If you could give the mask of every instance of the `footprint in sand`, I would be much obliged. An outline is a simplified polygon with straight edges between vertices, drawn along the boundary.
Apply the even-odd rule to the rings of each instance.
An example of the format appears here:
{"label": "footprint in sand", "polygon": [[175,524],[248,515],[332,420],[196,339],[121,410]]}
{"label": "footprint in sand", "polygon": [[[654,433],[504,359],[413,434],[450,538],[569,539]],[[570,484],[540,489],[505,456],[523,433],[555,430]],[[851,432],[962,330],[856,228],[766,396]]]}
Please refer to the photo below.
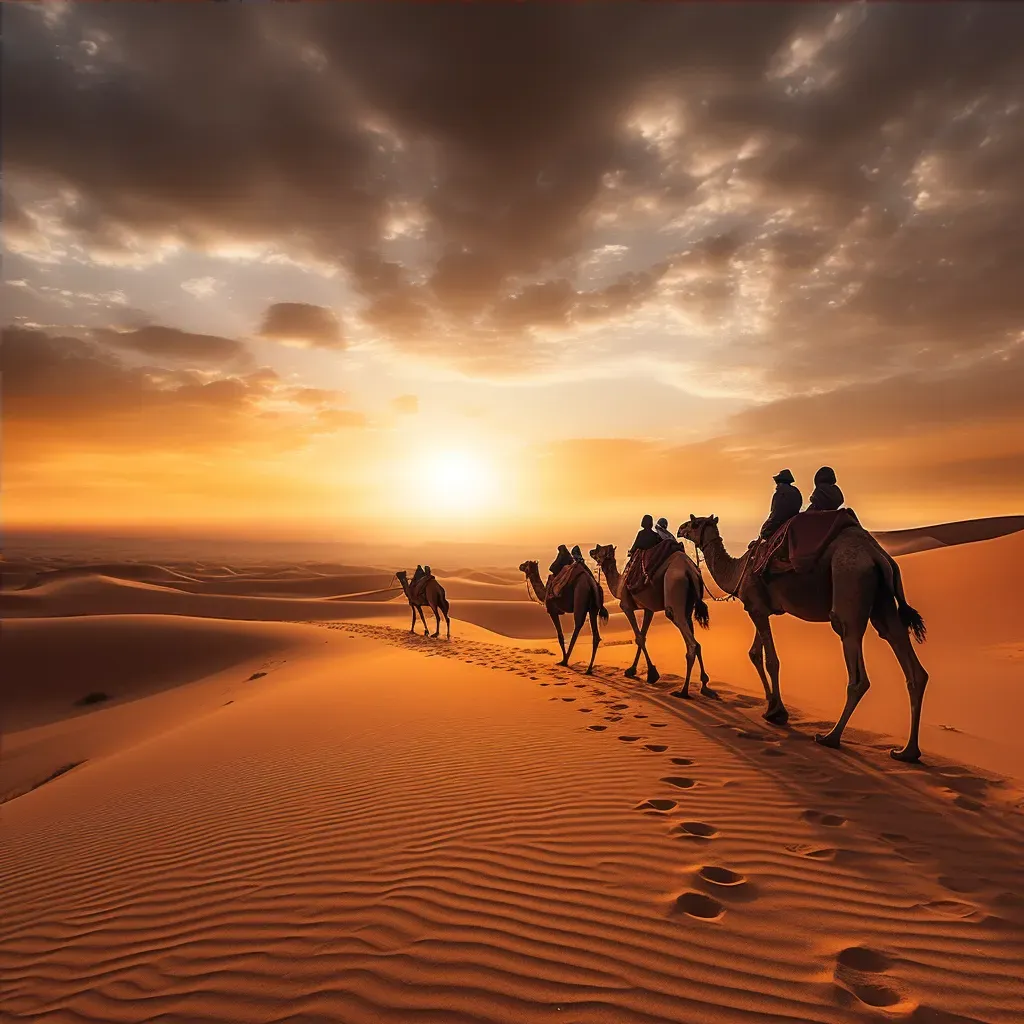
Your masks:
{"label": "footprint in sand", "polygon": [[[551,685],[550,683],[546,682],[541,682],[540,685],[546,687]],[[530,677],[533,678],[537,678],[535,677]]]}
{"label": "footprint in sand", "polygon": [[675,910],[688,916],[702,920],[714,921],[720,919],[724,913],[724,908],[719,901],[703,893],[690,891],[682,894],[675,900]]}
{"label": "footprint in sand", "polygon": [[969,917],[977,911],[976,906],[957,900],[937,900],[919,904],[920,908],[942,917],[962,919]]}
{"label": "footprint in sand", "polygon": [[[896,1006],[904,1002],[903,996],[896,988],[881,983],[874,977],[883,973],[893,965],[891,959],[882,953],[864,946],[852,946],[843,950],[837,955],[834,977],[837,984],[857,998],[860,1002],[872,1007],[892,1010]],[[907,1010],[913,1007],[907,1003]]]}
{"label": "footprint in sand", "polygon": [[770,746],[764,748],[761,752],[764,756],[777,757],[785,756],[784,751],[783,751],[777,747]]}
{"label": "footprint in sand", "polygon": [[585,707],[580,708],[576,710],[581,713],[592,713],[593,709]]}
{"label": "footprint in sand", "polygon": [[659,799],[652,798],[641,803],[634,809],[641,810],[653,810],[664,813],[669,811],[677,806],[676,801],[665,799]]}
{"label": "footprint in sand", "polygon": [[645,719],[649,717],[645,714],[636,714],[635,713],[634,718],[639,719]]}
{"label": "footprint in sand", "polygon": [[628,709],[628,704],[620,703],[618,704],[612,705],[612,709],[617,711],[621,710]]}
{"label": "footprint in sand", "polygon": [[564,697],[560,699],[564,702],[575,702],[576,698],[574,697]]}
{"label": "footprint in sand", "polygon": [[645,749],[658,753],[663,752],[667,749],[667,745],[659,744],[645,744]]}
{"label": "footprint in sand", "polygon": [[695,780],[684,777],[671,776],[662,778],[660,781],[671,785],[677,788],[686,789],[694,788],[697,784]]}
{"label": "footprint in sand", "polygon": [[985,805],[983,802],[964,795],[959,795],[953,800],[954,805],[963,809],[976,813],[984,809]]}
{"label": "footprint in sand", "polygon": [[692,759],[684,757],[674,757],[670,759],[672,764],[683,766],[690,766],[696,763]]}
{"label": "footprint in sand", "polygon": [[625,742],[634,742],[640,739],[640,736],[633,736],[623,735],[618,737],[619,740]]}
{"label": "footprint in sand", "polygon": [[609,715],[611,716],[606,716],[605,720],[614,723],[616,723],[622,720],[622,716],[618,715]]}
{"label": "footprint in sand", "polygon": [[691,838],[695,839],[708,840],[716,838],[719,834],[719,830],[713,826],[703,822],[697,821],[683,821],[674,831],[679,838]]}
{"label": "footprint in sand", "polygon": [[604,731],[608,728],[603,725],[596,725],[596,724],[588,727],[589,730],[597,732]]}
{"label": "footprint in sand", "polygon": [[829,827],[839,827],[845,824],[847,819],[839,815],[831,814],[825,814],[816,810],[806,810],[801,814],[801,818],[806,821]]}
{"label": "footprint in sand", "polygon": [[712,887],[723,898],[738,901],[748,902],[756,898],[757,891],[754,885],[742,874],[729,868],[712,865],[705,865],[696,872],[696,882]]}
{"label": "footprint in sand", "polygon": [[650,723],[652,728],[663,728],[667,726],[667,723]]}
{"label": "footprint in sand", "polygon": [[793,843],[795,844],[785,844],[785,849],[799,856],[818,861],[832,861],[835,857],[837,852],[836,848],[816,846],[809,844]]}

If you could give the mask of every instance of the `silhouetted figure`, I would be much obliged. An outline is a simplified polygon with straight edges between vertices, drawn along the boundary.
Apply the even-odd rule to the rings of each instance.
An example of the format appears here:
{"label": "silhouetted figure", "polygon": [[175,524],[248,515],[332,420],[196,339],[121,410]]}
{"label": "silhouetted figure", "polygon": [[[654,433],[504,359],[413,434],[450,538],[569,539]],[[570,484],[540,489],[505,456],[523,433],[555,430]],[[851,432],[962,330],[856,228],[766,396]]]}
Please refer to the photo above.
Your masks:
{"label": "silhouetted figure", "polygon": [[549,568],[549,572],[554,574],[573,562],[573,557],[566,545],[562,544],[558,546],[555,559],[551,564]]}
{"label": "silhouetted figure", "polygon": [[834,470],[826,466],[819,468],[814,477],[815,487],[811,495],[808,511],[823,511],[838,510],[844,503],[844,496],[837,484]]}
{"label": "silhouetted figure", "polygon": [[418,564],[412,579],[412,584],[417,582],[424,577],[425,574],[423,566]]}
{"label": "silhouetted figure", "polygon": [[653,517],[649,514],[643,516],[640,529],[628,553],[631,556],[635,551],[642,550],[648,550],[654,547],[659,543],[661,539],[653,529],[654,523]]}
{"label": "silhouetted figure", "polygon": [[772,499],[769,517],[762,526],[759,535],[760,539],[768,539],[787,521],[800,512],[803,501],[801,493],[794,485],[794,477],[789,469],[784,469],[773,478],[776,484],[775,492]]}
{"label": "silhouetted figure", "polygon": [[433,574],[430,566],[426,564],[423,568],[423,573],[424,577],[431,577]]}
{"label": "silhouetted figure", "polygon": [[668,540],[676,544],[676,539],[669,530],[667,517],[661,517],[655,525],[655,531],[661,540]]}
{"label": "silhouetted figure", "polygon": [[571,556],[574,561],[582,565],[585,565],[585,560],[579,545],[575,545],[571,550]]}

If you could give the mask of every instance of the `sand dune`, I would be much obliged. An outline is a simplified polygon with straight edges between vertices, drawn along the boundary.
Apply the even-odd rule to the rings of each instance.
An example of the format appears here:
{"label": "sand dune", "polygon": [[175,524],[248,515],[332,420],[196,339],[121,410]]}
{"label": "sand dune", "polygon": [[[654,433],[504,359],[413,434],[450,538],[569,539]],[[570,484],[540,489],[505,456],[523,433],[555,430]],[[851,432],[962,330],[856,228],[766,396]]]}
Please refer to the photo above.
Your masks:
{"label": "sand dune", "polygon": [[[268,669],[268,656],[315,642],[308,630],[293,625],[140,615],[11,620],[5,623],[0,665],[5,684],[0,709],[4,730],[4,755],[0,765],[0,800],[36,784],[63,766],[117,750],[193,717],[200,711],[219,706],[254,671]],[[203,681],[216,683],[212,690]]]}
{"label": "sand dune", "polygon": [[529,643],[457,639],[444,645],[371,624],[335,628],[287,627],[310,634],[310,645],[244,698],[84,764],[5,805],[1,1015],[58,1021],[341,1021],[364,1024],[574,1021],[580,1024],[909,1021],[913,1024],[1009,1024],[1024,1017],[1018,966],[1024,953],[1021,792],[954,763],[913,770],[889,761],[870,736],[842,756],[814,747],[799,730],[767,730],[745,696],[724,689],[722,701],[673,702],[604,668],[594,680],[555,667]]}
{"label": "sand dune", "polygon": [[50,570],[40,573],[33,585],[38,586],[48,585],[64,579],[99,575],[134,582],[157,583],[193,582],[190,577],[161,565],[133,563],[88,564]]}
{"label": "sand dune", "polygon": [[905,530],[875,532],[875,536],[891,554],[900,555],[947,546],[966,544],[996,538],[1024,530],[1024,516],[1004,516],[955,522]]}

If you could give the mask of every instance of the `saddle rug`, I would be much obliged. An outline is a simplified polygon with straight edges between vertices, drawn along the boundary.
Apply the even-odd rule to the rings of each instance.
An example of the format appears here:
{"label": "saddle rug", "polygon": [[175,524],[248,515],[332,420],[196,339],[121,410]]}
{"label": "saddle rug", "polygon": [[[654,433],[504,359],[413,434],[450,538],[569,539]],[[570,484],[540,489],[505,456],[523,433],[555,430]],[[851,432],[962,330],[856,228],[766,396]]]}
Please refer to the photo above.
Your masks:
{"label": "saddle rug", "polygon": [[657,545],[649,549],[634,552],[624,570],[624,578],[626,587],[632,591],[642,590],[649,585],[653,576],[670,555],[680,549],[677,543],[671,540],[661,540]]}
{"label": "saddle rug", "polygon": [[852,526],[860,526],[859,520],[851,508],[842,508],[834,511],[807,511],[799,513],[786,522],[763,544],[756,551],[751,570],[754,575],[770,574],[775,575],[791,572],[803,573],[811,571],[819,559],[840,532]]}
{"label": "saddle rug", "polygon": [[548,578],[546,589],[547,599],[552,600],[558,599],[568,587],[572,586],[582,573],[593,578],[586,566],[574,561],[572,564],[565,566]]}
{"label": "saddle rug", "polygon": [[429,582],[435,580],[435,576],[431,574],[422,577],[410,586],[410,599],[415,604],[426,604],[426,589]]}

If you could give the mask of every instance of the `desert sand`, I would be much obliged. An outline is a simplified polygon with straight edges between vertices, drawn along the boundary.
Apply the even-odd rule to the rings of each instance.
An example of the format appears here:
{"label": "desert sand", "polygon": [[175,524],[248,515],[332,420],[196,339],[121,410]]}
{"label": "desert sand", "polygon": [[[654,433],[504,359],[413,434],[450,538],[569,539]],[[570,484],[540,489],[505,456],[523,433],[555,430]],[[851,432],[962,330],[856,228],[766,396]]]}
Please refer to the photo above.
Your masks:
{"label": "desert sand", "polygon": [[21,562],[4,564],[0,789],[0,1019],[41,1021],[576,1022],[910,1021],[914,1024],[1012,1023],[1024,1019],[1024,865],[1024,756],[1017,734],[1024,710],[1024,607],[1008,567],[1024,564],[1024,532],[983,520],[882,537],[900,556],[908,597],[929,622],[929,641],[918,650],[929,673],[920,767],[893,763],[885,751],[905,735],[908,699],[889,649],[871,637],[865,650],[872,681],[839,753],[815,746],[811,734],[843,706],[845,679],[840,646],[828,626],[774,619],[791,724],[782,730],[761,722],[762,690],[746,656],[751,626],[734,601],[711,604],[711,629],[699,635],[718,699],[672,700],[684,651],[674,627],[659,616],[649,644],[665,676],[656,688],[621,676],[633,655],[629,630],[614,601],[594,677],[580,674],[590,651],[586,629],[569,668],[557,667],[550,622],[511,569],[435,569],[452,602],[453,640],[409,636],[410,610],[384,566]]}

